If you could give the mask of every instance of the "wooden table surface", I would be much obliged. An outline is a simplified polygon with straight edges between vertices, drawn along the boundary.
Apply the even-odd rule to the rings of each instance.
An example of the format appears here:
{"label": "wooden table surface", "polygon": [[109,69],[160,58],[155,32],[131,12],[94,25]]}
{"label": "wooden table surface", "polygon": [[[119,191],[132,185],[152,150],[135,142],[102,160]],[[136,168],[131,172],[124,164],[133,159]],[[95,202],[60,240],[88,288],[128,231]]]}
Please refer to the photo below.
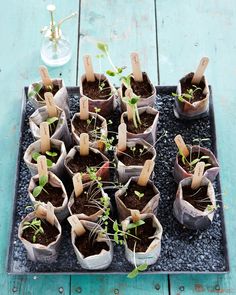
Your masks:
{"label": "wooden table surface", "polygon": [[39,52],[41,40],[40,29],[50,21],[45,8],[51,1],[43,0],[1,1],[0,28],[1,32],[0,59],[0,154],[0,198],[1,202],[0,227],[0,294],[19,294],[23,295],[38,294],[46,295],[57,294],[100,294],[134,294],[138,295],[165,294],[236,294],[236,247],[235,236],[236,226],[235,209],[236,185],[235,155],[236,133],[236,93],[235,89],[236,71],[236,4],[234,0],[183,0],[179,1],[163,0],[55,0],[58,19],[74,11],[79,11],[78,17],[65,24],[64,30],[69,36],[73,46],[73,57],[65,67],[50,69],[51,76],[64,78],[67,86],[77,85],[79,77],[83,73],[82,56],[86,53],[96,55],[96,42],[101,39],[109,44],[112,54],[118,65],[129,65],[129,55],[132,50],[140,53],[143,69],[147,71],[153,83],[163,85],[176,85],[178,79],[186,73],[194,70],[202,56],[208,56],[211,60],[206,74],[213,89],[215,107],[218,149],[221,170],[222,190],[223,188],[231,273],[224,275],[143,275],[129,281],[124,275],[42,276],[10,276],[6,274],[5,265],[8,246],[13,201],[17,150],[18,150],[21,96],[23,87],[38,79],[38,67],[41,63]]}

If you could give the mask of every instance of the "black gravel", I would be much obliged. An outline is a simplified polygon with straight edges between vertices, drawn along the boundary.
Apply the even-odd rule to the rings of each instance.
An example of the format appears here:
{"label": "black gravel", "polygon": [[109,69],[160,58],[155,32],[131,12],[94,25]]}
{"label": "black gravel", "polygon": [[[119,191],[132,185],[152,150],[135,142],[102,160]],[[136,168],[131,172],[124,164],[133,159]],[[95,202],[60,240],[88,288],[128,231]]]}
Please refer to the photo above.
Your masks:
{"label": "black gravel", "polygon": [[[177,150],[173,142],[175,135],[181,133],[187,143],[191,143],[194,138],[211,138],[211,142],[204,142],[204,146],[211,149],[215,152],[215,134],[212,108],[210,111],[210,116],[200,120],[184,122],[176,119],[173,113],[173,100],[171,93],[176,89],[173,87],[157,87],[157,94],[156,107],[160,112],[160,118],[157,132],[159,137],[165,131],[167,131],[167,136],[161,139],[157,144],[157,160],[156,160],[154,181],[160,192],[161,196],[157,216],[163,227],[163,232],[161,254],[156,264],[152,265],[147,270],[151,272],[223,272],[228,270],[227,253],[225,247],[225,243],[223,217],[223,206],[221,200],[219,179],[217,179],[214,185],[220,207],[215,214],[213,222],[210,228],[206,230],[193,231],[185,228],[175,219],[172,213],[172,208],[177,187],[172,176],[173,160],[176,154]],[[17,236],[18,227],[20,222],[26,214],[31,211],[25,207],[31,204],[27,193],[27,189],[30,178],[30,173],[23,160],[23,156],[26,149],[33,140],[31,133],[29,129],[28,118],[33,113],[33,109],[28,102],[26,105],[26,115],[23,124],[19,158],[20,159],[18,180],[16,191],[13,224],[8,263],[8,272],[17,274],[30,273],[87,273],[87,271],[82,269],[77,263],[76,257],[70,241],[70,227],[67,221],[62,222],[62,230],[63,236],[58,258],[57,262],[52,264],[34,263],[27,259],[26,251],[23,245],[20,241]],[[108,273],[113,272],[123,273],[132,271],[133,266],[126,261],[123,247],[114,245],[114,255],[112,263],[106,271],[99,271]],[[70,88],[71,117],[79,109],[79,101],[78,88]],[[112,118],[113,122],[112,128],[115,132],[119,123],[119,113],[116,111]],[[67,188],[71,188],[71,183],[66,178],[64,181]]]}

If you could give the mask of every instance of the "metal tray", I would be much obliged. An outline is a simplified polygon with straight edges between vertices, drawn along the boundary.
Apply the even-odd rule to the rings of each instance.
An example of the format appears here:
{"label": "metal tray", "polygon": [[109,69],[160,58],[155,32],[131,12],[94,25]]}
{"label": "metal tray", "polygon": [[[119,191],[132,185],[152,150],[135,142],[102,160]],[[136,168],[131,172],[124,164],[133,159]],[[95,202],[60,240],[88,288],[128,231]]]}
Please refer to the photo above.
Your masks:
{"label": "metal tray", "polygon": [[[177,187],[172,176],[173,160],[177,151],[173,142],[173,137],[180,132],[187,143],[197,137],[211,137],[207,145],[217,156],[216,137],[213,103],[211,92],[209,114],[207,118],[191,121],[181,121],[176,119],[173,114],[173,98],[171,93],[176,91],[176,86],[157,86],[157,97],[155,106],[160,112],[160,117],[157,134],[159,137],[165,129],[168,136],[161,139],[157,144],[157,158],[155,167],[154,182],[160,191],[161,195],[157,216],[163,227],[163,234],[161,255],[156,264],[150,266],[144,274],[165,273],[225,273],[229,271],[229,263],[224,218],[219,175],[214,183],[220,208],[216,212],[212,225],[209,229],[201,231],[194,231],[186,229],[175,220],[172,213],[172,207]],[[17,236],[18,225],[23,217],[29,212],[24,208],[31,203],[26,192],[31,175],[23,161],[24,151],[33,140],[28,123],[28,116],[34,111],[27,99],[27,88],[25,88],[23,94],[18,157],[16,170],[15,193],[13,207],[12,223],[7,262],[7,273],[12,274],[89,274],[111,274],[118,273],[123,274],[131,271],[134,267],[126,261],[123,247],[115,245],[113,261],[109,268],[103,271],[86,271],[78,265],[70,240],[70,227],[65,220],[62,225],[63,237],[57,262],[51,264],[35,263],[27,260],[26,251]],[[71,115],[78,111],[79,105],[79,87],[67,87],[70,99]],[[117,111],[113,116],[113,128],[119,124],[119,115]],[[111,195],[113,203],[115,195]]]}

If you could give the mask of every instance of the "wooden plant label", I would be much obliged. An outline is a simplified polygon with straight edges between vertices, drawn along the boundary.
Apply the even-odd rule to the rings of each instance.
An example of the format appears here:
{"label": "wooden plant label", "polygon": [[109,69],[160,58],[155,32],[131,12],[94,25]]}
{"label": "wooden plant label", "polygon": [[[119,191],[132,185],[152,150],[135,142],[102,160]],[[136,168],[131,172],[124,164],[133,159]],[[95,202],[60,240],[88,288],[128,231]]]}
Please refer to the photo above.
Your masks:
{"label": "wooden plant label", "polygon": [[47,209],[46,220],[52,225],[56,224],[55,223],[54,207],[53,206],[49,201],[47,204]]}
{"label": "wooden plant label", "polygon": [[92,60],[90,55],[86,55],[83,57],[84,67],[85,71],[86,79],[88,82],[93,82],[95,81],[95,77],[93,69]]}
{"label": "wooden plant label", "polygon": [[83,235],[86,231],[86,230],[82,224],[81,222],[76,215],[73,215],[67,218],[67,219],[70,224],[71,224],[72,228],[75,232],[77,236],[79,236]]}
{"label": "wooden plant label", "polygon": [[[131,106],[127,103],[126,106],[127,104],[127,115],[128,121],[131,121],[133,118],[133,110]],[[132,98],[133,94],[133,92],[131,88],[127,88],[129,89],[126,89],[125,94],[125,96],[129,98],[130,99]]]}
{"label": "wooden plant label", "polygon": [[80,136],[80,154],[81,156],[85,156],[89,155],[89,135],[86,133],[82,133]]}
{"label": "wooden plant label", "polygon": [[140,212],[139,210],[131,209],[130,211],[132,219],[132,220],[134,223],[139,221],[141,219]]}
{"label": "wooden plant label", "polygon": [[138,185],[142,186],[146,186],[150,177],[151,174],[154,168],[154,167],[155,164],[153,160],[146,160],[143,168],[139,177],[138,181]]}
{"label": "wooden plant label", "polygon": [[49,126],[47,122],[44,122],[40,123],[40,137],[41,147],[41,151],[44,155],[46,152],[46,151],[50,151],[51,147],[50,146],[50,141]]}
{"label": "wooden plant label", "polygon": [[73,179],[73,185],[76,198],[77,197],[79,197],[83,191],[82,178],[80,173],[78,173],[74,175],[72,181]]}
{"label": "wooden plant label", "polygon": [[40,218],[41,219],[46,219],[47,213],[47,209],[41,205],[38,205],[36,209],[35,208],[35,213],[36,217]]}
{"label": "wooden plant label", "polygon": [[48,176],[48,172],[47,165],[46,156],[41,155],[41,156],[38,157],[37,162],[37,166],[39,177],[39,178],[43,176]]}
{"label": "wooden plant label", "polygon": [[58,115],[57,107],[54,101],[53,94],[50,92],[46,92],[44,95],[45,100],[48,114],[49,117],[57,117]]}
{"label": "wooden plant label", "polygon": [[43,85],[47,88],[50,88],[48,87],[52,88],[53,84],[48,72],[47,67],[46,67],[42,65],[42,66],[39,67],[39,71],[40,75]]}
{"label": "wooden plant label", "polygon": [[127,134],[127,127],[125,123],[121,123],[118,128],[118,151],[124,151],[126,150]]}
{"label": "wooden plant label", "polygon": [[83,96],[83,97],[80,98],[80,119],[83,120],[87,120],[89,117],[89,109],[88,98]]}
{"label": "wooden plant label", "polygon": [[192,190],[199,188],[201,184],[201,181],[203,176],[205,165],[205,163],[203,162],[198,162],[196,166],[195,165],[194,173],[192,178],[191,189],[194,189]]}
{"label": "wooden plant label", "polygon": [[200,62],[196,71],[194,74],[193,78],[192,79],[191,84],[198,85],[200,82],[203,76],[209,62],[209,58],[207,57],[203,57],[200,61]]}
{"label": "wooden plant label", "polygon": [[140,62],[138,53],[134,52],[132,52],[131,55],[131,60],[132,68],[134,79],[135,81],[142,82],[143,80],[143,74],[142,74]]}
{"label": "wooden plant label", "polygon": [[178,148],[183,154],[186,158],[189,154],[189,151],[181,135],[180,134],[178,135],[174,138],[174,140]]}

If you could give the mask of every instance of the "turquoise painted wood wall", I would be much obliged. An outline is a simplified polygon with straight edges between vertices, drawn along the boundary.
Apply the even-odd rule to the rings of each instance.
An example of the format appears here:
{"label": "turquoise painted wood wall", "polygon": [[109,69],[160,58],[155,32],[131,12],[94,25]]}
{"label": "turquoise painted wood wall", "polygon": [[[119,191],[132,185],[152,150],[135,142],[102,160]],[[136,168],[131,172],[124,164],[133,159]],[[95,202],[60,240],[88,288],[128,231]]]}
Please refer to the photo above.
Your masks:
{"label": "turquoise painted wood wall", "polygon": [[139,51],[143,67],[149,74],[154,84],[175,85],[180,77],[190,71],[195,69],[200,58],[205,55],[209,56],[210,62],[207,72],[208,79],[213,88],[215,107],[219,155],[225,208],[231,270],[230,275],[161,275],[141,276],[132,281],[121,275],[67,276],[8,276],[5,271],[5,264],[10,228],[16,158],[18,146],[20,109],[22,88],[38,78],[38,67],[41,63],[39,54],[40,44],[40,29],[49,22],[45,7],[52,1],[44,0],[1,1],[0,35],[1,39],[0,60],[0,182],[0,202],[1,206],[0,223],[0,295],[11,294],[23,295],[52,294],[100,294],[165,294],[236,294],[236,261],[235,234],[236,226],[234,200],[236,193],[235,181],[236,173],[234,168],[236,136],[236,99],[235,95],[236,59],[236,4],[234,0],[183,0],[179,1],[163,0],[66,0],[55,0],[58,18],[74,11],[79,11],[78,17],[65,24],[64,30],[69,36],[73,46],[73,58],[66,66],[50,70],[51,76],[62,76],[68,86],[78,84],[79,77],[83,71],[80,60],[85,53],[95,54],[95,44],[98,39],[108,42],[117,64],[129,64],[129,51]]}

